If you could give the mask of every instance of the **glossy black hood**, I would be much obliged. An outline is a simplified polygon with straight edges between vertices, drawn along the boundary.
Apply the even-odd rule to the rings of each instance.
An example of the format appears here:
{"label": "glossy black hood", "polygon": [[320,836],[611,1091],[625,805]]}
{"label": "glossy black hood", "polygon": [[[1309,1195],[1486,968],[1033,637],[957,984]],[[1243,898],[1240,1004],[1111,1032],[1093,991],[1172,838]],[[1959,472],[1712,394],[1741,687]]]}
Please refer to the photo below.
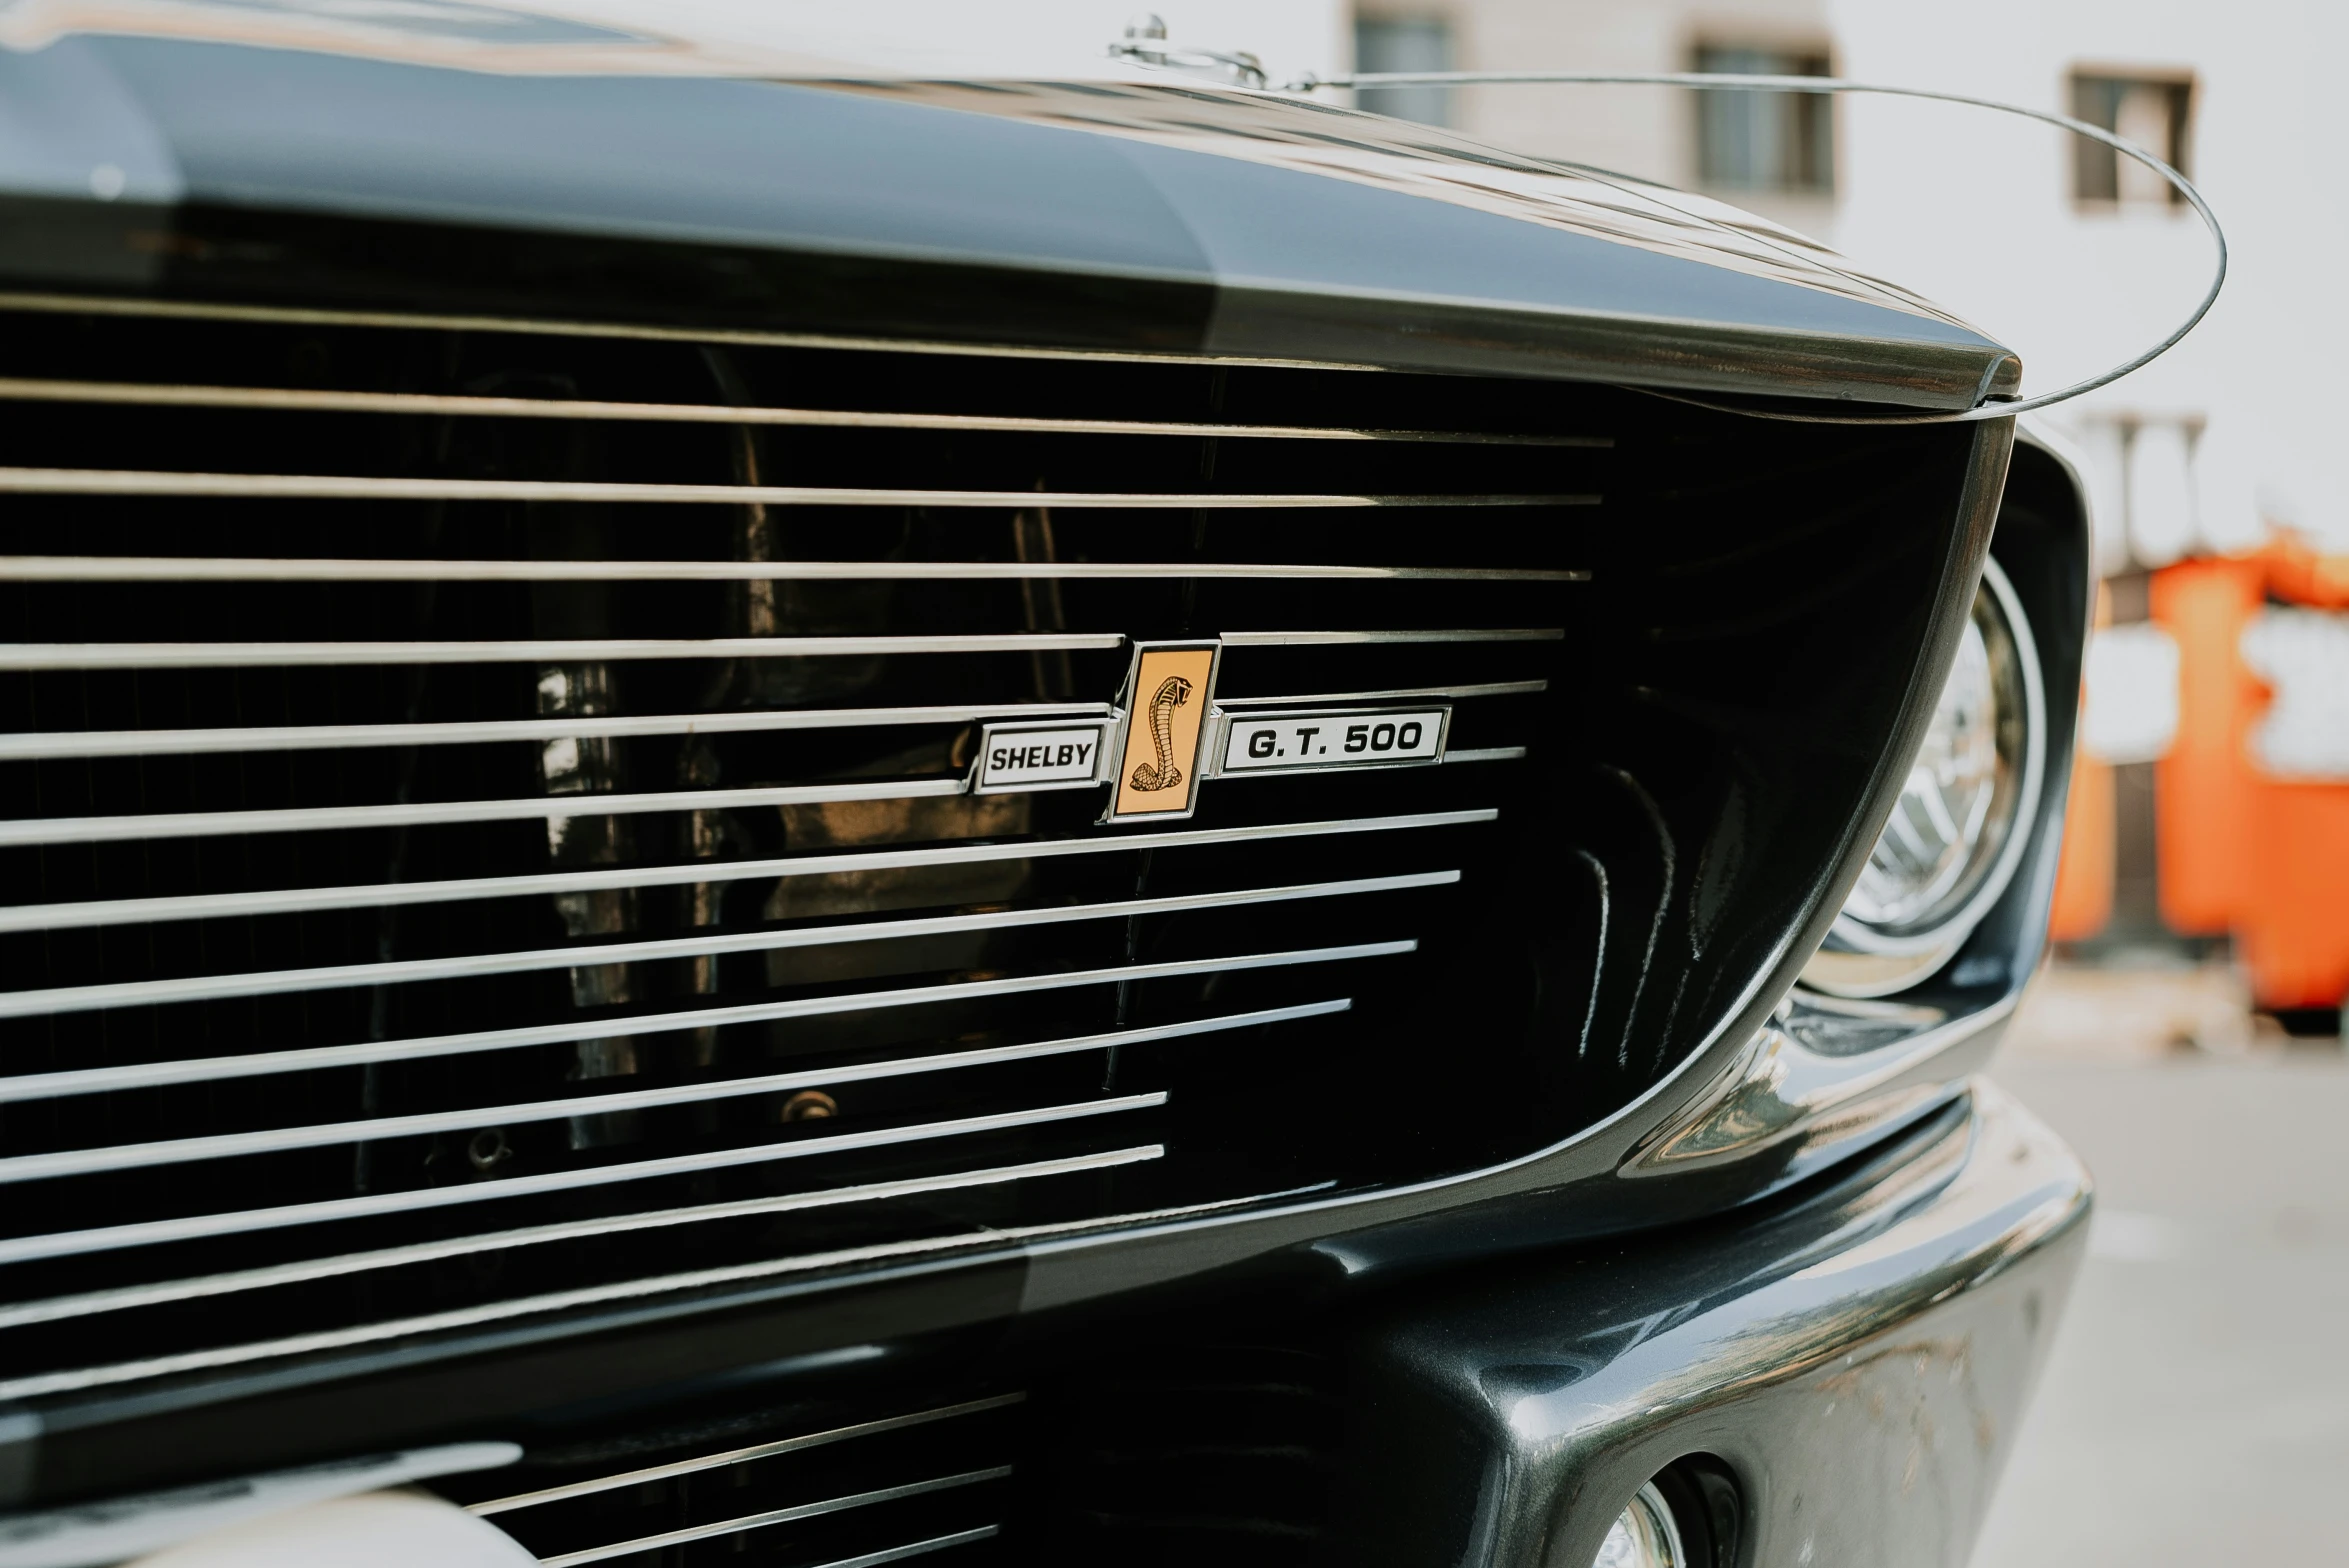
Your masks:
{"label": "glossy black hood", "polygon": [[1445,133],[1274,95],[1184,85],[763,80],[705,74],[510,72],[206,39],[72,35],[0,57],[0,285],[21,291],[102,289],[195,302],[549,318],[791,337],[914,337],[941,342],[1557,376],[1955,407],[2013,385],[2015,358],[1983,335],[1796,237],[1721,207],[1610,176],[1503,154]]}

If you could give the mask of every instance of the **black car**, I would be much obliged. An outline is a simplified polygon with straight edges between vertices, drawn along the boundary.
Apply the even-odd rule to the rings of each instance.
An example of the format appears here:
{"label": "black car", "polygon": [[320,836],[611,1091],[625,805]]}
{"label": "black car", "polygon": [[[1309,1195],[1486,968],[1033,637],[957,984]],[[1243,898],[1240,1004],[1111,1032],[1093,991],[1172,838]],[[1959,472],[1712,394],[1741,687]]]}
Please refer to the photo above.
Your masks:
{"label": "black car", "polygon": [[1978,1073],[2042,951],[2089,596],[2084,498],[2066,461],[2004,418],[1922,421],[2014,396],[2018,360],[1972,328],[1791,233],[1693,197],[1309,99],[1135,68],[1084,81],[918,80],[748,62],[644,32],[460,5],[155,4],[0,14],[0,875],[0,1568],[160,1563],[1143,1564],[1815,1568],[1964,1563],[2080,1258],[2090,1184],[2071,1153]]}

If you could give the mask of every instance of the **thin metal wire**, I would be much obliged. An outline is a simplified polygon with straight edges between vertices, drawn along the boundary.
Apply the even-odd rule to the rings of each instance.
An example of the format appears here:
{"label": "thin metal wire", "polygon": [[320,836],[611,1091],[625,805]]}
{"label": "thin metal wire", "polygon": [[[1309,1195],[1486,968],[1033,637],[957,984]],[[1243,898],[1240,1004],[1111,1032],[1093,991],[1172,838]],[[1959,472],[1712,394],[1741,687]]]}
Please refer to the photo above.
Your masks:
{"label": "thin metal wire", "polygon": [[[1382,72],[1320,78],[1307,75],[1284,89],[1303,94],[1330,87],[1565,85],[1657,85],[1716,91],[1779,91],[1821,94],[1869,94],[1942,102],[2019,116],[2089,138],[2159,174],[2190,204],[2211,235],[2216,256],[2210,284],[2190,314],[2155,346],[2110,369],[2055,391],[2016,401],[1982,403],[1968,410],[1907,415],[1823,415],[1739,406],[1676,393],[1654,392],[1656,396],[1713,410],[1784,422],[1862,425],[1926,425],[2004,419],[2063,403],[2112,383],[2152,362],[2185,338],[2205,317],[2223,290],[2230,254],[2222,226],[2197,188],[2176,169],[2144,149],[2100,127],[2066,115],[1964,94],[1825,77],[1714,73],[1472,72]],[[1675,207],[1684,216],[1713,228],[1726,227],[1702,214]]]}

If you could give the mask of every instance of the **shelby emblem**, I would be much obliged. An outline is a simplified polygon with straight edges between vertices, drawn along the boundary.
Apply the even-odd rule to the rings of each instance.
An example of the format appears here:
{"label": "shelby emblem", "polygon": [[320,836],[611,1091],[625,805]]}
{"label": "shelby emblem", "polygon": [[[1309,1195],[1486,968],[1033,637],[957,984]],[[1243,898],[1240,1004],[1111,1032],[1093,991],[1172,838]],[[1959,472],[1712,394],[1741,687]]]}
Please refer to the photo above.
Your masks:
{"label": "shelby emblem", "polygon": [[1215,642],[1137,644],[1122,704],[1127,717],[1107,821],[1188,817],[1195,809],[1203,751],[1201,743],[1212,701],[1221,647]]}
{"label": "shelby emblem", "polygon": [[1110,710],[990,724],[983,728],[968,787],[978,795],[1112,786],[1103,823],[1175,820],[1194,814],[1202,780],[1429,765],[1443,761],[1451,716],[1449,704],[1403,708],[1362,706],[1277,707],[1278,698],[1235,699],[1229,712],[1216,704],[1216,686],[1222,649],[1216,640],[1136,644],[1119,704]]}
{"label": "shelby emblem", "polygon": [[990,725],[983,731],[981,753],[971,784],[975,794],[990,794],[1091,787],[1100,779],[1104,756],[1113,743],[1113,718],[1040,721]]}

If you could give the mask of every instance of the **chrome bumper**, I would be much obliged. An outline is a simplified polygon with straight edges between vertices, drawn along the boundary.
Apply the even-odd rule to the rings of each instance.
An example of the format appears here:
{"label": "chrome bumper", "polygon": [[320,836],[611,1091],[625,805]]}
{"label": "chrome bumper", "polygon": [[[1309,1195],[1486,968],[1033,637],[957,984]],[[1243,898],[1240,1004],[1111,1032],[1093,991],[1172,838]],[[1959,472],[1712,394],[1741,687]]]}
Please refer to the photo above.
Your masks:
{"label": "chrome bumper", "polygon": [[1708,1455],[1735,1478],[1742,1505],[1740,1568],[1963,1568],[2084,1251],[2091,1179],[2069,1148],[1994,1085],[1977,1079],[1967,1102],[1905,1142],[1765,1216],[1735,1215],[1663,1238],[1581,1249],[1573,1260],[1456,1278],[1384,1316],[1356,1345],[1357,1472],[1338,1512],[1350,1559],[1374,1564],[1584,1568],[1618,1513],[1647,1478],[1680,1458]]}

